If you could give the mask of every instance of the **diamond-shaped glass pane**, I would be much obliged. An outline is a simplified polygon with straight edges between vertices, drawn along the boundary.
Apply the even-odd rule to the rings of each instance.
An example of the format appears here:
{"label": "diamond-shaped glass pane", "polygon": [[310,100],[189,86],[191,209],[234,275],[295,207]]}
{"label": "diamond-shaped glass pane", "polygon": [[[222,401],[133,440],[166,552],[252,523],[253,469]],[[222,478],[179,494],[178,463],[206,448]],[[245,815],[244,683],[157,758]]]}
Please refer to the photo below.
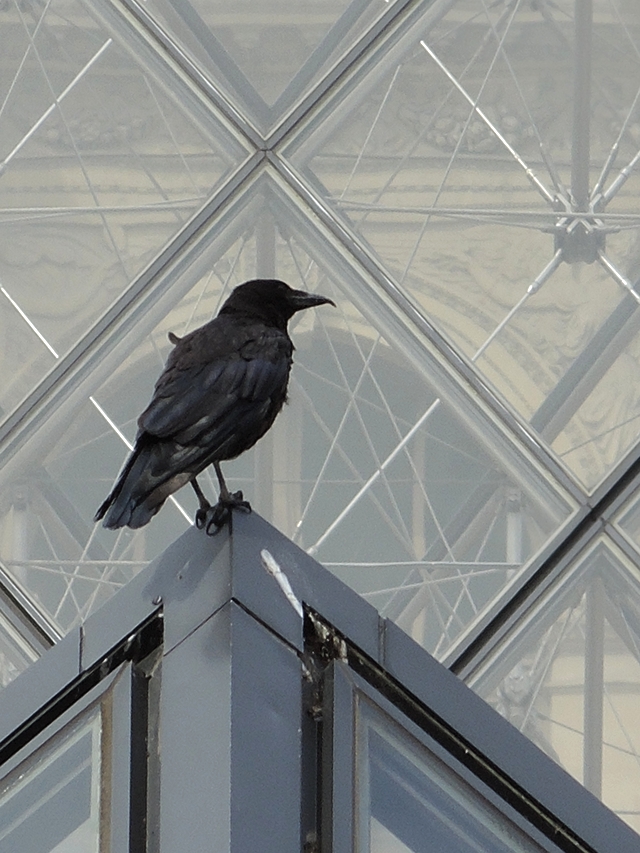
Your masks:
{"label": "diamond-shaped glass pane", "polygon": [[170,84],[160,64],[148,65],[142,47],[135,59],[126,38],[93,19],[85,4],[71,0],[53,0],[45,4],[4,4],[1,15],[3,73],[0,77],[0,352],[3,380],[0,390],[0,417],[12,411],[61,355],[65,354],[199,207],[225,175],[245,157],[242,148],[226,129],[203,111],[195,98],[176,77]]}
{"label": "diamond-shaped glass pane", "polygon": [[29,636],[31,632],[24,624],[18,626],[4,612],[0,612],[0,687],[4,687],[37,659],[42,651],[41,645],[35,642]]}
{"label": "diamond-shaped glass pane", "polygon": [[[290,325],[296,348],[289,403],[272,431],[252,450],[223,467],[233,489],[240,487],[256,509],[439,655],[443,654],[568,517],[572,507],[488,424],[484,427],[442,392],[438,365],[424,348],[412,356],[370,308],[375,296],[345,268],[326,264],[330,248],[272,183],[263,179],[230,216],[230,225],[204,236],[186,273],[158,285],[158,298],[137,325],[96,368],[96,377],[39,430],[4,477],[6,542],[13,543],[0,557],[9,571],[29,590],[64,631],[80,620],[183,531],[197,506],[191,489],[182,490],[145,529],[113,532],[92,525],[91,517],[111,485],[135,434],[137,420],[171,347],[168,331],[181,335],[211,319],[232,286],[257,274],[270,275],[275,271],[293,285],[333,297],[338,308],[322,307],[296,316]],[[205,473],[200,482],[211,497],[216,493],[215,478]],[[20,536],[9,535],[20,525]]]}
{"label": "diamond-shaped glass pane", "polygon": [[640,549],[640,494],[635,493],[629,500],[618,515],[616,522],[618,527],[620,527],[629,539],[633,542],[636,547]]}
{"label": "diamond-shaped glass pane", "polygon": [[[639,412],[635,391],[640,296],[628,292],[636,282],[640,215],[637,210],[640,109],[640,8],[635,4],[587,4],[567,2],[533,4],[463,0],[425,10],[425,23],[415,26],[398,47],[372,56],[368,74],[309,127],[291,150],[294,161],[313,187],[437,327],[458,348],[519,416],[534,428],[588,491],[594,488],[636,443]],[[592,60],[582,44],[588,34],[593,41]]]}
{"label": "diamond-shaped glass pane", "polygon": [[519,624],[473,686],[504,716],[629,823],[640,831],[640,739],[637,722],[640,711],[640,572],[605,537],[570,566],[528,618]]}
{"label": "diamond-shaped glass pane", "polygon": [[206,75],[222,88],[235,105],[240,105],[261,131],[266,131],[328,71],[355,42],[394,3],[381,0],[326,0],[320,4],[312,0],[269,0],[258,5],[250,0],[238,0],[231,4],[215,0],[181,0],[177,3],[166,0],[147,0],[143,8],[174,38]]}

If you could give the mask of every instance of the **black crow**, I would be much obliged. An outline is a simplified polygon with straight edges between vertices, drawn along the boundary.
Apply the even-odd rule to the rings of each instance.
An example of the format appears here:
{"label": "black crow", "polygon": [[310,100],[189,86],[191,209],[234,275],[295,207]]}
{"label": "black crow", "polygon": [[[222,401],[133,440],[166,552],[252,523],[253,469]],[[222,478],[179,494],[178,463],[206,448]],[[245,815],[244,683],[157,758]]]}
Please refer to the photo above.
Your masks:
{"label": "black crow", "polygon": [[[241,492],[229,493],[219,463],[234,458],[253,446],[271,426],[285,401],[294,348],[287,330],[288,322],[297,311],[326,303],[334,304],[330,299],[291,288],[282,281],[257,279],[247,282],[235,288],[213,320],[181,338],[170,332],[169,338],[175,346],[157,383],[151,402],[139,418],[135,446],[111,492],[95,515],[95,521],[102,519],[105,527],[115,529],[125,526],[138,528],[148,523],[172,493],[190,481],[198,497],[200,507],[196,514],[196,525],[214,533],[226,522],[233,507],[250,509]],[[214,465],[220,486],[219,502],[211,508],[195,478],[210,464]]]}

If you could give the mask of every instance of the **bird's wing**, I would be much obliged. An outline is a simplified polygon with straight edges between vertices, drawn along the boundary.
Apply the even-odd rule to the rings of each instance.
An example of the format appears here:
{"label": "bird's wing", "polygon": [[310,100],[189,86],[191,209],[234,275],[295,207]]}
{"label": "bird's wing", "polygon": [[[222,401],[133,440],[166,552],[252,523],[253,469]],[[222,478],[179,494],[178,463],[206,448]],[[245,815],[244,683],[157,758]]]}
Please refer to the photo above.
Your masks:
{"label": "bird's wing", "polygon": [[251,408],[261,409],[275,395],[285,393],[293,347],[287,335],[261,324],[237,326],[228,322],[205,327],[192,336],[187,336],[178,342],[169,359],[165,370],[157,382],[153,399],[137,421],[141,430],[159,438],[171,438],[180,443],[197,442],[200,435],[207,434],[207,444],[211,444],[218,426],[223,441],[239,415]]}

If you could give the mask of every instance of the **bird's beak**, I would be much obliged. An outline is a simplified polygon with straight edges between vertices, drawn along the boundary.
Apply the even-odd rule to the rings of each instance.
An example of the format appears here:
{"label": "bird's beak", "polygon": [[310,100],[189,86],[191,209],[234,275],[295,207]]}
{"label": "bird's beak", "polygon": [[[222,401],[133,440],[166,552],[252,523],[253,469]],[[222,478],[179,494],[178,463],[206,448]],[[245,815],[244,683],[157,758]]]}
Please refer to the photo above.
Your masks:
{"label": "bird's beak", "polygon": [[335,303],[330,299],[321,295],[308,293],[300,290],[292,290],[289,296],[289,301],[294,311],[298,311],[323,304],[330,304],[335,307]]}

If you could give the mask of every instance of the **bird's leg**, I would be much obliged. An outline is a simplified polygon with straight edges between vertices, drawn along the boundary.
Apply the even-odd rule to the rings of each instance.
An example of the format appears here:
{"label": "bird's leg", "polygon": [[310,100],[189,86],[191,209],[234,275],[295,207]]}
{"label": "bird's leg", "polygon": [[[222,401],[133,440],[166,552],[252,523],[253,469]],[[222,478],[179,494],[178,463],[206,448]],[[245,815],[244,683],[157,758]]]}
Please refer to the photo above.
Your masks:
{"label": "bird's leg", "polygon": [[234,507],[239,507],[250,510],[250,506],[248,502],[243,499],[243,493],[239,490],[233,493],[230,493],[223,476],[219,461],[213,463],[219,483],[220,491],[219,502]]}
{"label": "bird's leg", "polygon": [[225,504],[232,503],[235,497],[241,501],[243,498],[242,492],[238,492],[233,495],[230,493],[226,484],[220,465],[219,461],[214,461],[213,465],[217,476],[220,488],[220,492],[219,501]]}
{"label": "bird's leg", "polygon": [[190,482],[195,492],[199,502],[199,508],[196,512],[195,519],[196,528],[201,529],[205,526],[208,512],[211,510],[211,505],[205,496],[195,477]]}
{"label": "bird's leg", "polygon": [[[205,528],[208,535],[215,535],[231,518],[231,510],[236,509],[241,509],[247,512],[251,512],[251,507],[248,501],[244,500],[242,491],[230,492],[223,477],[219,462],[215,461],[214,466],[220,487],[220,495],[216,505],[207,509],[203,514],[201,527]],[[196,517],[196,522],[198,525],[198,517],[203,508],[203,503]]]}

